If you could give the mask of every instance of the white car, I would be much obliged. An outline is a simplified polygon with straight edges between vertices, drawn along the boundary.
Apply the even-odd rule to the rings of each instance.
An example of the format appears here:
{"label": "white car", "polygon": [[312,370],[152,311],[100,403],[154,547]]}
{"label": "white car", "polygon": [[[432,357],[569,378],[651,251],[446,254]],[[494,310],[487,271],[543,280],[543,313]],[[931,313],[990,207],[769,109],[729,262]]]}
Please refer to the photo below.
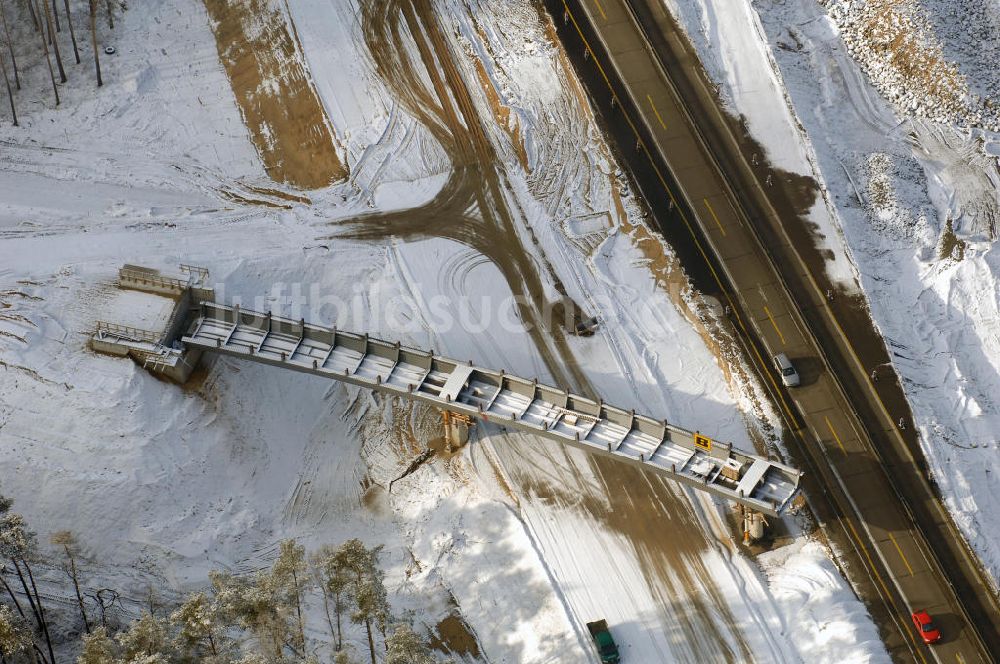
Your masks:
{"label": "white car", "polygon": [[774,356],[773,361],[775,366],[781,377],[783,384],[788,387],[798,387],[801,383],[800,377],[794,366],[785,354],[781,353]]}

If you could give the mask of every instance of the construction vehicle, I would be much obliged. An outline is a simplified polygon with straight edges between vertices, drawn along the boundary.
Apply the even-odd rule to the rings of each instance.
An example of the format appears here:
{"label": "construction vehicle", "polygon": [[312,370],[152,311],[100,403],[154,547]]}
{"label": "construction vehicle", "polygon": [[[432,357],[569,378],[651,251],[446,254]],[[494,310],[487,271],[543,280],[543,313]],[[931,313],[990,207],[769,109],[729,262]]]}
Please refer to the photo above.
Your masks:
{"label": "construction vehicle", "polygon": [[618,648],[613,639],[606,620],[602,619],[597,621],[587,623],[587,627],[597,647],[601,662],[604,664],[618,664],[620,661],[620,656]]}

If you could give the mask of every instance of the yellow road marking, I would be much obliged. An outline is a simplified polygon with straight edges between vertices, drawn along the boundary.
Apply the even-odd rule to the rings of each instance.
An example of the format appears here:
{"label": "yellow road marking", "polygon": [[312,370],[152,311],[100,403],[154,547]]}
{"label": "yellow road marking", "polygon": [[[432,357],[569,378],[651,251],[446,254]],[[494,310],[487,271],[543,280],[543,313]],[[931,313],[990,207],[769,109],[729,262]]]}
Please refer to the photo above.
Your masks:
{"label": "yellow road marking", "polygon": [[647,98],[652,109],[662,129],[666,130],[667,126],[659,113],[651,96],[652,95],[647,94]]}
{"label": "yellow road marking", "polygon": [[765,304],[764,310],[779,337],[783,346],[785,343],[785,339],[781,331],[777,325],[775,320],[772,315],[768,307]]}
{"label": "yellow road marking", "polygon": [[834,438],[844,455],[846,456],[847,454],[846,450],[841,441],[838,435],[834,429],[828,417],[824,416],[824,418],[829,429]]}
{"label": "yellow road marking", "polygon": [[911,576],[913,575],[913,571],[910,565],[901,548],[898,544],[895,538],[891,532],[889,532],[888,535],[898,552],[906,567],[908,571]]}
{"label": "yellow road marking", "polygon": [[[600,2],[600,0],[593,0],[593,1],[601,15],[604,20],[607,20],[607,16]],[[588,49],[589,51],[589,46]]]}
{"label": "yellow road marking", "polygon": [[723,237],[725,237],[726,233],[722,225],[706,196],[703,200],[704,204],[708,210],[711,214],[717,225]]}
{"label": "yellow road marking", "polygon": [[[894,609],[899,613],[900,610],[896,603],[894,598],[890,595],[887,587],[876,567],[867,549],[864,545],[853,524],[849,519],[844,519],[850,529],[854,539],[857,544],[863,552],[869,564],[869,567],[881,586],[885,597],[888,598]],[[926,659],[921,650],[920,644],[918,644],[910,629],[905,629],[905,620],[902,630],[916,647],[912,651],[916,652],[920,660],[926,664]]]}
{"label": "yellow road marking", "polygon": [[[636,137],[639,146],[644,152],[661,185],[679,213],[684,224],[719,288],[730,304],[737,323],[743,333],[749,335],[746,325],[738,311],[736,302],[723,283],[694,230],[688,217],[680,206],[672,190],[667,184],[659,166],[643,142],[639,138],[639,132],[633,120],[622,105],[602,65],[594,52],[565,0],[564,8],[580,38],[611,93],[613,98]],[[782,407],[793,427],[793,431],[800,431],[800,426],[789,405],[770,372],[765,369],[764,374],[773,387],[773,394],[777,395]],[[761,367],[768,366],[755,344],[749,345]]]}

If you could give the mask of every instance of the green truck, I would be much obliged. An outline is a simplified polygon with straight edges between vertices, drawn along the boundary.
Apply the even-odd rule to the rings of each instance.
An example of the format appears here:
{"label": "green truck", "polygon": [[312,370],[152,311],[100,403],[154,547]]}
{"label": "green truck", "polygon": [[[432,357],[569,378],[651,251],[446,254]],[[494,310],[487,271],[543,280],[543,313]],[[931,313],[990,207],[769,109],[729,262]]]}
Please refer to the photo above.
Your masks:
{"label": "green truck", "polygon": [[596,621],[587,623],[587,627],[597,647],[599,653],[600,659],[603,664],[618,664],[620,661],[620,656],[618,648],[613,639],[608,627],[607,621],[603,619]]}

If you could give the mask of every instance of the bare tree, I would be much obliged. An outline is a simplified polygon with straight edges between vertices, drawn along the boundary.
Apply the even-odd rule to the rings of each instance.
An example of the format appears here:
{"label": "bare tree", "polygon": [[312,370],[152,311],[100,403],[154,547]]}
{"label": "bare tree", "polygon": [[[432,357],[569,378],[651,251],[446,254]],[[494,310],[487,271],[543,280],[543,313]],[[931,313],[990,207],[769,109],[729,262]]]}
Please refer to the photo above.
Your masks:
{"label": "bare tree", "polygon": [[0,54],[0,68],[2,71],[10,104],[14,126],[18,126],[18,121],[13,98],[13,95],[9,79],[5,62],[2,54]]}
{"label": "bare tree", "polygon": [[45,20],[50,42],[52,43],[60,75],[60,82],[64,84],[67,80],[61,57],[58,41],[53,33],[53,29],[52,16],[49,5],[45,0],[41,0],[45,10]]}
{"label": "bare tree", "polygon": [[50,538],[50,542],[54,545],[62,548],[66,556],[68,563],[68,567],[67,571],[73,583],[78,605],[84,624],[86,633],[90,633],[90,626],[82,594],[80,589],[76,564],[75,560],[76,556],[77,546],[76,540],[73,534],[69,531],[60,531],[53,534]]}
{"label": "bare tree", "polygon": [[33,23],[35,31],[37,32],[41,29],[35,7],[32,0],[27,0],[27,3],[29,10]]}
{"label": "bare tree", "polygon": [[[45,32],[41,30],[40,34],[43,48],[46,57],[51,80],[55,98],[56,106],[60,104],[59,96],[54,73],[48,47],[45,36]],[[33,4],[34,0],[29,0],[29,4]]]}
{"label": "bare tree", "polygon": [[101,588],[92,596],[97,600],[101,613],[101,622],[103,628],[107,629],[107,611],[114,606],[115,603],[118,602],[119,594],[117,591],[107,588]]}
{"label": "bare tree", "polygon": [[[54,18],[55,29],[57,33],[61,33],[61,26],[58,18],[58,14],[57,9],[56,0],[51,0],[52,4],[52,14]],[[50,38],[52,37],[50,33]]]}
{"label": "bare tree", "polygon": [[26,559],[22,560],[28,575],[35,598],[35,603],[37,604],[41,625],[41,629],[45,639],[49,655],[49,662],[55,664],[54,652],[42,600],[33,576],[31,568]]}
{"label": "bare tree", "polygon": [[93,50],[98,88],[103,85],[102,77],[99,59],[99,52],[96,34],[96,28],[97,0],[89,0],[91,38]]}
{"label": "bare tree", "polygon": [[9,28],[6,16],[6,11],[4,5],[4,0],[0,0],[0,20],[2,22],[8,49],[11,59],[14,75],[16,87],[19,91],[21,88],[17,64],[10,35]]}
{"label": "bare tree", "polygon": [[106,0],[107,16],[109,25],[109,29],[114,30],[113,5],[113,0]]}
{"label": "bare tree", "polygon": [[69,0],[64,0],[65,9],[67,22],[69,27],[76,65],[81,63],[81,62],[74,30],[69,2]]}

